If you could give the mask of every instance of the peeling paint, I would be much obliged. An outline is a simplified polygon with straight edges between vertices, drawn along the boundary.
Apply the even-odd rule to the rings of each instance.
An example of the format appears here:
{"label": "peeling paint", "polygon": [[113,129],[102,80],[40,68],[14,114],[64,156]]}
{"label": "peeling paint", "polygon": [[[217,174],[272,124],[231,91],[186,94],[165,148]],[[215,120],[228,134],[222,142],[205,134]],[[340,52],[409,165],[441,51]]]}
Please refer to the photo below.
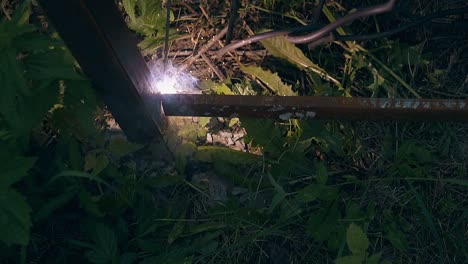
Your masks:
{"label": "peeling paint", "polygon": [[279,119],[286,121],[287,120],[291,119],[292,115],[292,113],[288,113],[290,112],[279,115]]}
{"label": "peeling paint", "polygon": [[453,108],[453,103],[449,101],[447,101],[443,103],[443,107],[449,108]]}
{"label": "peeling paint", "polygon": [[306,116],[302,113],[295,113],[295,117],[302,119]]}
{"label": "peeling paint", "polygon": [[401,107],[399,108],[403,107],[403,101],[401,100],[396,100],[395,105],[395,107]]}
{"label": "peeling paint", "polygon": [[380,102],[380,107],[382,108],[386,108],[390,106],[391,105],[389,100],[385,100],[387,99],[384,100]]}

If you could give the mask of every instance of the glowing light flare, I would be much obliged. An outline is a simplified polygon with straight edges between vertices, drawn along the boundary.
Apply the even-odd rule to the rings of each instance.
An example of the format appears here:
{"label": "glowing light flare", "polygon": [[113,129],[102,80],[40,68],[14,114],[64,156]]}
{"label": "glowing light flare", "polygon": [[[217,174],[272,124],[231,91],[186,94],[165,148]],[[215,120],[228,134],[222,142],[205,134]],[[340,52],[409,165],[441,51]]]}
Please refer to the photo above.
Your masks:
{"label": "glowing light flare", "polygon": [[153,93],[168,94],[187,93],[200,93],[196,86],[198,80],[189,74],[184,72],[180,71],[171,64],[169,63],[164,71],[164,66],[160,64],[156,64],[150,67],[152,75],[152,85]]}
{"label": "glowing light flare", "polygon": [[174,76],[162,76],[162,78],[158,78],[160,79],[155,82],[155,85],[154,85],[158,92],[162,94],[172,94],[177,93],[176,84],[176,77]]}

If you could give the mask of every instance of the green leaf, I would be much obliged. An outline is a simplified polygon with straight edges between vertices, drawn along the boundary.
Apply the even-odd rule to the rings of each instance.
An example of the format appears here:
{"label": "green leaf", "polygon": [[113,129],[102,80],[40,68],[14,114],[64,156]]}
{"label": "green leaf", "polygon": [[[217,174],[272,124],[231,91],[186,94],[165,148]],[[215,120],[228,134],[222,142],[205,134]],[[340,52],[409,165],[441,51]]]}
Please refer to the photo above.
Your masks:
{"label": "green leaf", "polygon": [[123,0],[122,2],[126,13],[127,13],[132,21],[136,20],[135,9],[135,0]]}
{"label": "green leaf", "polygon": [[348,247],[353,254],[354,255],[365,255],[367,250],[369,246],[369,241],[366,235],[360,227],[353,223],[352,223],[348,228],[346,235],[347,243]]}
{"label": "green leaf", "polygon": [[30,0],[26,0],[21,3],[21,4],[15,11],[13,14],[12,19],[11,21],[14,23],[19,25],[27,23],[29,19],[31,11],[31,5]]}
{"label": "green leaf", "polygon": [[10,188],[0,188],[0,241],[8,245],[17,244],[25,246],[29,243],[31,223],[30,214],[31,210],[24,197],[14,189]]}
{"label": "green leaf", "polygon": [[34,222],[38,222],[43,220],[49,217],[53,212],[62,207],[74,198],[77,192],[77,188],[73,188],[71,189],[65,190],[65,192],[57,196],[50,199],[37,210],[34,215]]}
{"label": "green leaf", "polygon": [[355,255],[351,256],[347,256],[339,258],[335,260],[335,264],[362,264],[363,260],[364,260],[364,256],[360,255]]}
{"label": "green leaf", "polygon": [[247,132],[247,136],[245,139],[246,142],[253,139],[254,145],[259,145],[263,147],[266,153],[274,155],[280,155],[283,151],[282,144],[284,141],[280,128],[276,125],[274,121],[270,120],[263,119],[241,118],[241,125],[245,128]]}
{"label": "green leaf", "polygon": [[261,41],[262,45],[274,56],[279,58],[284,59],[295,65],[300,69],[309,68],[314,68],[320,70],[320,72],[326,72],[321,69],[318,65],[314,64],[311,60],[306,57],[302,51],[293,44],[288,41],[284,36],[278,36],[280,37],[269,38]]}
{"label": "green leaf", "polygon": [[66,53],[61,50],[50,50],[46,52],[40,52],[31,54],[26,57],[24,61],[26,68],[26,76],[31,79],[36,80],[50,79],[71,80],[84,80],[84,77],[75,71],[71,58],[68,58]]}
{"label": "green leaf", "polygon": [[0,163],[0,187],[7,187],[19,181],[22,177],[26,176],[28,172],[33,166],[38,158],[28,157],[13,157],[9,159],[9,157],[2,157],[2,163]]}
{"label": "green leaf", "polygon": [[218,84],[216,84],[212,89],[213,92],[217,94],[226,95],[234,95],[234,93],[229,88],[226,84],[222,83]]}
{"label": "green leaf", "polygon": [[56,175],[49,180],[48,184],[50,184],[58,179],[62,177],[73,177],[84,178],[88,179],[93,180],[102,184],[113,190],[116,190],[111,185],[102,179],[95,175],[80,171],[69,170],[65,170]]}
{"label": "green leaf", "polygon": [[224,83],[216,83],[210,80],[202,80],[199,84],[200,89],[206,91],[211,91],[215,93],[215,94],[234,95],[234,94],[230,88]]}
{"label": "green leaf", "polygon": [[263,83],[268,86],[268,88],[278,95],[285,96],[293,96],[297,94],[292,91],[292,87],[289,85],[285,85],[280,78],[277,73],[272,73],[269,71],[263,70],[262,68],[253,66],[241,66],[240,69],[245,73],[251,75],[255,78],[259,79]]}
{"label": "green leaf", "polygon": [[123,138],[119,137],[115,137],[110,140],[109,147],[109,151],[118,158],[120,158],[138,150],[142,148],[143,148],[143,146],[139,144],[132,143]]}
{"label": "green leaf", "polygon": [[7,50],[0,50],[0,86],[2,90],[2,93],[0,97],[0,117],[4,119],[12,133],[17,137],[26,136],[26,133],[30,133],[24,128],[23,119],[19,112],[22,107],[24,107],[23,100],[24,96],[31,95],[31,91],[23,75],[23,69],[17,61],[16,58],[16,52],[12,48]]}
{"label": "green leaf", "polygon": [[341,216],[339,212],[337,202],[333,201],[326,206],[328,207],[321,208],[312,212],[310,217],[307,223],[307,231],[312,237],[318,241],[322,242],[332,238],[333,234],[340,230],[339,229],[338,222]]}
{"label": "green leaf", "polygon": [[262,45],[274,56],[279,58],[284,59],[297,66],[298,68],[310,70],[315,73],[327,80],[329,80],[337,84],[340,84],[336,79],[332,77],[323,69],[306,57],[302,51],[293,44],[286,40],[287,39],[283,36],[276,37],[267,39],[261,41]]}
{"label": "green leaf", "polygon": [[93,169],[93,172],[91,172],[95,175],[97,175],[105,169],[108,165],[109,164],[109,160],[106,155],[105,155],[102,154],[97,156],[96,165]]}
{"label": "green leaf", "polygon": [[80,205],[83,208],[92,215],[99,217],[103,217],[105,215],[99,207],[98,202],[98,198],[97,200],[95,196],[94,198],[90,193],[85,190],[83,190],[79,193],[79,197]]}
{"label": "green leaf", "polygon": [[19,35],[13,40],[13,44],[17,51],[25,52],[44,52],[49,50],[52,48],[62,49],[65,45],[59,40],[53,39],[45,34],[38,32],[29,32]]}
{"label": "green leaf", "polygon": [[404,252],[408,249],[408,243],[406,237],[406,236],[402,231],[397,228],[395,224],[391,223],[384,225],[385,236],[384,237],[391,242],[391,243],[395,248]]}
{"label": "green leaf", "polygon": [[[168,236],[168,243],[171,244],[178,238],[181,236],[184,231],[186,223],[184,222],[186,221],[177,221],[173,227],[171,231]],[[183,212],[180,219],[183,220],[183,217],[185,217],[185,211],[183,211]]]}
{"label": "green leaf", "polygon": [[98,264],[105,263],[114,262],[118,255],[117,239],[114,231],[107,226],[103,224],[98,224],[95,228],[93,235],[93,240],[95,244],[94,249],[85,253],[86,257],[93,263],[100,263]]}
{"label": "green leaf", "polygon": [[304,188],[300,190],[296,196],[296,200],[297,198],[300,202],[307,203],[316,200],[320,193],[319,190],[315,184],[313,185],[309,185]]}
{"label": "green leaf", "polygon": [[321,184],[325,185],[328,179],[328,174],[327,169],[322,161],[317,164],[317,181],[320,185]]}

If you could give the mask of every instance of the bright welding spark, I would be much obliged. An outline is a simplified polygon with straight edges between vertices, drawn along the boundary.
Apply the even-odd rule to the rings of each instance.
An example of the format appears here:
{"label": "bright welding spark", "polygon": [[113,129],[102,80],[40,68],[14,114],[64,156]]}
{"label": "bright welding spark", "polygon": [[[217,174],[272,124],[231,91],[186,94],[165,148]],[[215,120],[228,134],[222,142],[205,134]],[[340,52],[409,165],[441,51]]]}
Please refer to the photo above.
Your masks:
{"label": "bright welding spark", "polygon": [[156,64],[151,67],[151,70],[153,79],[152,84],[154,93],[168,94],[185,93],[200,93],[196,86],[198,80],[187,73],[181,72],[170,63],[166,66],[166,70],[164,70],[164,65]]}

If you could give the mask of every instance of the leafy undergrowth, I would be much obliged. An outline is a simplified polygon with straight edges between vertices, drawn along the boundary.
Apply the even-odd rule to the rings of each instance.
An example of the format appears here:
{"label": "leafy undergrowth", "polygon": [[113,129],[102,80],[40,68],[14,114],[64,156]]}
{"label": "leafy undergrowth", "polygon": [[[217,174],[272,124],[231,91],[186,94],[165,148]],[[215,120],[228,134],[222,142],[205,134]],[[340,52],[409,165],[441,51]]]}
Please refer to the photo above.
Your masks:
{"label": "leafy undergrowth", "polygon": [[[38,8],[27,1],[11,1],[3,5],[5,16],[0,23],[0,204],[0,258],[2,263],[349,263],[464,263],[468,262],[467,125],[453,123],[361,122],[238,119],[226,120],[225,129],[245,129],[249,153],[231,150],[225,147],[200,145],[211,123],[205,119],[181,132],[198,145],[190,160],[172,166],[157,158],[160,150],[154,145],[142,146],[127,141],[107,128],[109,117],[103,104],[96,98],[92,87],[56,34],[37,19]],[[216,93],[233,94],[324,95],[393,97],[464,97],[466,93],[466,58],[467,44],[452,32],[437,38],[429,31],[423,34],[427,39],[410,36],[360,43],[354,42],[326,45],[310,52],[277,38],[264,41],[256,47],[264,47],[271,55],[264,60],[249,58],[228,61],[232,70],[222,71],[232,78],[215,82],[205,81],[201,86]],[[298,14],[297,10],[314,10],[315,1],[265,1],[241,9],[241,18],[248,22],[273,21],[271,26],[309,21],[311,13]],[[146,1],[124,1],[130,27],[143,35],[142,47],[149,55],[158,47],[163,29],[159,5],[145,5]],[[189,29],[222,26],[225,11],[214,3],[191,7],[193,12],[208,8],[212,17],[203,16],[185,27]],[[330,1],[324,10],[323,24],[348,10],[337,1]],[[360,32],[372,31],[373,26],[384,28],[392,25],[370,19],[365,23],[349,26],[340,30]],[[436,51],[441,48],[451,59],[444,60]],[[431,2],[421,13],[446,6],[433,6]],[[190,21],[191,16],[174,18],[175,22]],[[404,8],[399,6],[397,13],[404,17]],[[235,37],[243,37],[242,32],[236,31]]]}

